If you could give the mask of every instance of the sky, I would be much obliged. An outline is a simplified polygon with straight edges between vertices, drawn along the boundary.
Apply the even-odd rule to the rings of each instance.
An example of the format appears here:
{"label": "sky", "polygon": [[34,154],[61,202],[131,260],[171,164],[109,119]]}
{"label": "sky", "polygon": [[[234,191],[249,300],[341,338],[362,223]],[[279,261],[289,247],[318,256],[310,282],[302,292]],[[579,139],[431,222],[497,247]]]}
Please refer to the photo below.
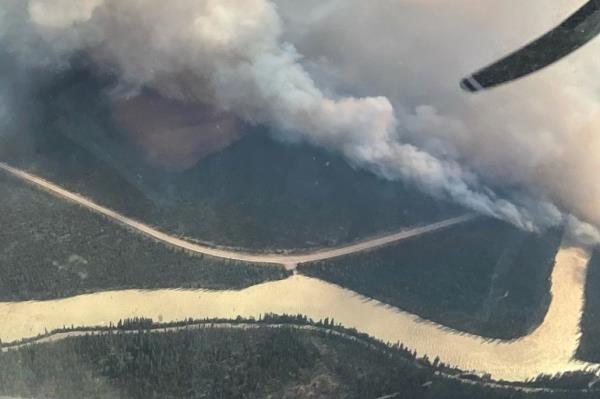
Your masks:
{"label": "sky", "polygon": [[122,93],[134,93],[147,86],[170,98],[211,107],[234,115],[249,124],[268,125],[274,137],[291,143],[306,142],[341,153],[355,167],[369,170],[386,179],[408,181],[430,195],[451,200],[483,214],[502,219],[524,229],[538,230],[563,224],[582,242],[595,243],[600,237],[594,226],[600,226],[600,98],[600,38],[538,74],[475,96],[459,89],[460,79],[551,29],[579,7],[579,2],[534,0],[493,2],[476,0],[236,0],[7,0],[0,5],[0,39],[16,68],[0,79],[0,128],[17,105],[6,90],[7,84],[25,93],[31,81],[21,76],[27,70],[58,70],[68,68],[68,56],[83,51],[101,68],[117,76]]}

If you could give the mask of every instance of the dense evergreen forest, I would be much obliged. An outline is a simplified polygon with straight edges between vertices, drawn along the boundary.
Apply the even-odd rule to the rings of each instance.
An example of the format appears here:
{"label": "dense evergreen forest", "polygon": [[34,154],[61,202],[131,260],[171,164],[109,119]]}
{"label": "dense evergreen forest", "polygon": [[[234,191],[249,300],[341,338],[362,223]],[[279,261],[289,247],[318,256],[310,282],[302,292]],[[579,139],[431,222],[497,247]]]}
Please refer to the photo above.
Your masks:
{"label": "dense evergreen forest", "polygon": [[237,289],[265,281],[285,278],[290,274],[281,267],[237,262],[205,256],[190,255],[155,242],[87,210],[29,186],[13,178],[0,173],[0,268],[0,301],[15,301],[64,297],[82,293],[102,290],[132,288],[188,288]]}
{"label": "dense evergreen forest", "polygon": [[[486,385],[476,380],[462,381],[446,373],[458,373],[450,368],[447,372],[437,360],[419,359],[402,347],[388,347],[358,335],[366,344],[320,329],[303,329],[284,325],[289,323],[329,327],[334,331],[345,331],[352,336],[352,331],[334,327],[331,321],[313,323],[300,316],[267,316],[254,328],[208,327],[167,332],[123,332],[128,329],[152,326],[152,320],[137,319],[119,323],[118,329],[108,334],[67,338],[56,342],[30,346],[0,354],[0,395],[70,399],[93,398],[129,399],[168,398],[378,398],[386,396],[419,399],[448,398],[475,399],[514,398],[533,399],[592,398],[598,393],[574,388],[572,377],[561,383],[561,379],[549,378],[545,382],[564,388],[555,392],[543,391],[526,393],[515,388]],[[584,388],[590,376],[580,375]],[[273,322],[285,324],[277,329],[271,327]],[[523,384],[532,388],[536,383]]]}
{"label": "dense evergreen forest", "polygon": [[333,259],[301,265],[299,271],[303,274],[320,278],[340,285],[450,327],[488,337],[509,339],[524,335],[542,321],[550,301],[549,278],[561,238],[561,231],[551,231],[542,235],[524,232],[505,223],[490,219],[479,219],[472,222],[398,243],[389,247]]}
{"label": "dense evergreen forest", "polygon": [[151,167],[129,142],[126,134],[114,125],[102,82],[86,71],[72,71],[62,79],[55,78],[51,87],[37,96],[40,100],[39,109],[30,114],[40,116],[37,121],[31,121],[31,132],[20,131],[12,137],[5,134],[0,146],[0,158],[41,175],[72,190],[89,196],[102,204],[175,234],[190,237],[214,245],[265,251],[280,249],[304,249],[339,245],[406,226],[436,221],[463,212],[456,206],[434,200],[401,183],[384,181],[366,172],[355,170],[338,156],[306,145],[290,145],[273,140],[263,128],[255,128],[240,141],[223,151],[212,155],[185,172],[167,172]]}
{"label": "dense evergreen forest", "polygon": [[[461,214],[464,209],[426,197],[410,186],[384,180],[353,168],[336,155],[304,145],[290,145],[273,140],[261,127],[249,128],[245,138],[184,172],[168,172],[151,167],[111,117],[105,82],[85,69],[71,71],[36,96],[40,101],[26,110],[30,130],[0,136],[0,160],[27,169],[107,206],[173,234],[213,245],[262,251],[299,250],[341,245],[404,226],[420,225]],[[486,376],[476,376],[440,364],[439,359],[420,358],[400,344],[389,346],[327,320],[314,323],[302,316],[265,316],[259,320],[212,320],[157,324],[149,319],[124,320],[97,333],[0,351],[0,397],[71,399],[250,398],[573,399],[598,399],[600,392],[585,389],[594,377],[581,372],[563,376],[544,376],[519,385],[496,384]],[[511,338],[524,335],[541,321],[549,303],[549,276],[560,241],[560,230],[538,235],[525,233],[498,221],[483,219],[370,252],[300,266],[300,272],[327,280],[449,326],[488,337]],[[101,217],[0,173],[0,302],[55,298],[102,290],[134,288],[191,288],[236,289],[271,280],[286,278],[291,274],[280,267],[229,261],[206,256],[193,256],[157,243]],[[600,350],[596,337],[600,336],[600,253],[595,253],[589,272],[582,340],[578,355],[583,359],[600,362]],[[91,333],[93,329],[63,329]]]}
{"label": "dense evergreen forest", "polygon": [[585,293],[585,302],[581,325],[582,334],[577,354],[578,358],[591,362],[600,363],[600,248],[597,248],[592,255],[587,271],[587,275]]}

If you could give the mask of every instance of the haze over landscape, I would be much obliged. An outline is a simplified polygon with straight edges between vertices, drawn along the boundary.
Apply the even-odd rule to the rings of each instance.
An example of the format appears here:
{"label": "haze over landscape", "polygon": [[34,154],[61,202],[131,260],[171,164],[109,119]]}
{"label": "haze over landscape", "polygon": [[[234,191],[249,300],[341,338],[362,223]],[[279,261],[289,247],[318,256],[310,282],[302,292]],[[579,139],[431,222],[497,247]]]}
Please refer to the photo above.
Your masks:
{"label": "haze over landscape", "polygon": [[[593,41],[554,65],[524,79],[475,95],[460,90],[459,79],[554,27],[577,8],[571,0],[488,3],[474,0],[397,0],[370,2],[355,0],[5,0],[0,6],[0,357],[0,395],[56,398],[161,397],[414,398],[593,398],[600,388],[600,287],[600,155],[599,40]],[[81,366],[67,370],[63,365],[76,362]]]}
{"label": "haze over landscape", "polygon": [[[551,7],[539,7],[540,0],[524,5],[504,1],[486,14],[478,1],[463,1],[459,3],[391,1],[367,6],[357,1],[304,2],[300,5],[290,1],[178,1],[173,5],[160,2],[83,1],[51,0],[26,2],[10,0],[3,8],[3,38],[20,75],[29,69],[64,70],[68,57],[84,51],[103,72],[117,75],[111,96],[135,96],[143,86],[152,88],[168,98],[197,103],[231,113],[247,123],[269,125],[275,137],[288,141],[305,141],[341,152],[349,162],[387,178],[409,180],[431,195],[450,198],[481,213],[501,218],[527,230],[557,225],[568,219],[574,230],[589,240],[597,239],[597,231],[576,221],[573,216],[593,225],[600,222],[600,212],[594,200],[600,193],[594,174],[600,164],[597,135],[593,134],[598,106],[594,73],[596,58],[589,56],[599,44],[592,44],[542,74],[481,97],[468,97],[454,88],[457,77],[556,22],[573,7],[570,1],[561,1]],[[22,85],[14,78],[12,90],[22,91],[31,80]],[[2,107],[9,110],[11,95],[6,95]],[[444,21],[421,28],[428,21],[439,20]],[[527,17],[535,9],[536,19]]]}

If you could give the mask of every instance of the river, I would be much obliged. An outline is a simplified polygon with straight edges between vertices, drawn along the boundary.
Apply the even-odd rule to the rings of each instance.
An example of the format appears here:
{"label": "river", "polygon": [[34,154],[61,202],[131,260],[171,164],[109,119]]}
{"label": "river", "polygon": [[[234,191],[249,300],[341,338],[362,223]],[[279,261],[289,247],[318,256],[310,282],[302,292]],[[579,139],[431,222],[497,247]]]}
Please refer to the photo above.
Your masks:
{"label": "river", "polygon": [[[589,253],[581,249],[564,247],[557,253],[551,287],[552,300],[545,318],[538,328],[525,337],[511,341],[490,340],[451,329],[382,303],[359,295],[352,291],[317,279],[295,274],[288,279],[260,284],[240,291],[175,290],[130,290],[103,292],[50,301],[31,301],[0,304],[0,340],[7,342],[30,337],[65,326],[104,326],[122,319],[142,316],[165,322],[194,318],[214,318],[257,317],[265,313],[303,314],[316,320],[328,317],[347,327],[351,327],[386,342],[400,342],[422,356],[439,357],[441,361],[464,370],[491,374],[493,378],[517,381],[533,378],[540,374],[551,374],[599,366],[573,360],[580,336],[579,322],[583,311],[586,266],[589,260]],[[467,215],[403,231],[341,248],[297,255],[250,254],[207,247],[171,236],[100,205],[78,194],[70,192],[51,182],[0,162],[0,169],[32,185],[105,216],[159,242],[193,252],[233,259],[281,264],[293,270],[298,262],[329,258],[367,250],[421,234],[425,234],[471,220],[473,216]]]}
{"label": "river", "polygon": [[572,359],[580,338],[579,321],[582,313],[586,266],[589,258],[588,252],[574,248],[562,248],[558,254],[552,276],[552,301],[544,321],[532,334],[514,341],[492,341],[444,327],[382,303],[359,295],[347,289],[306,276],[296,275],[284,280],[260,284],[240,291],[174,290],[131,290],[103,292],[50,301],[34,301],[0,304],[0,338],[5,342],[33,336],[63,326],[89,326],[104,325],[135,316],[149,317],[155,320],[174,321],[189,318],[231,318],[239,315],[247,317],[268,313],[302,313],[314,319],[329,317],[347,327],[353,327],[385,342],[399,342],[423,355],[433,358],[439,356],[442,361],[462,369],[491,374],[493,378],[519,382],[534,377],[541,373],[553,373],[577,370],[593,365]]}

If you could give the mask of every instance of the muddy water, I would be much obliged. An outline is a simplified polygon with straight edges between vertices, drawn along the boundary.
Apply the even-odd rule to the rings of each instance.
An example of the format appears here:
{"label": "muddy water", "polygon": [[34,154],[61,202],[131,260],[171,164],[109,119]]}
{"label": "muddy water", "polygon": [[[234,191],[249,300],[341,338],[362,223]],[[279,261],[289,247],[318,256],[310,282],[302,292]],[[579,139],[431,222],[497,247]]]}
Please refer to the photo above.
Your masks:
{"label": "muddy water", "polygon": [[282,281],[270,282],[239,291],[164,290],[147,291],[131,290],[99,293],[52,301],[11,303],[0,303],[0,337],[4,342],[32,336],[65,325],[105,325],[128,317],[143,316],[165,321],[179,320],[187,318],[254,316],[269,312],[280,313],[301,313],[315,319],[329,317],[342,324],[388,342],[400,342],[419,353],[434,358],[438,355],[442,361],[467,370],[489,373],[495,378],[511,380],[523,380],[540,374],[582,369],[589,364],[572,360],[579,336],[579,320],[582,312],[585,269],[589,255],[581,250],[564,247],[558,254],[555,268],[552,275],[552,301],[544,322],[529,336],[511,342],[487,341],[477,336],[461,333],[358,295],[349,290],[312,278],[296,275]]}

